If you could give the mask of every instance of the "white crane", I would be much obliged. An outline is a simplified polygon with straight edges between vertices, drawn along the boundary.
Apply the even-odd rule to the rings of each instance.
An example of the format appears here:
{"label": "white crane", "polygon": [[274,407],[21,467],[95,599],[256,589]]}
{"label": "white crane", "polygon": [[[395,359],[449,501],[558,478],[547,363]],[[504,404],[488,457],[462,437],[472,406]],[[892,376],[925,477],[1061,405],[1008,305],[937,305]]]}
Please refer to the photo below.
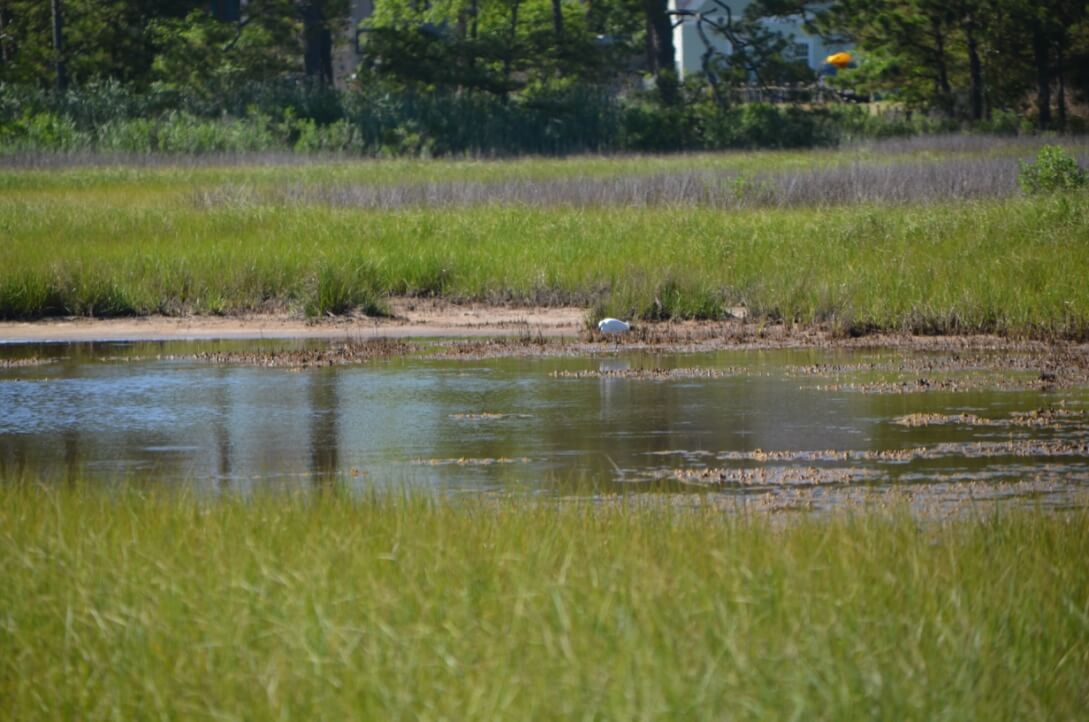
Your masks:
{"label": "white crane", "polygon": [[[604,334],[617,337],[621,334],[629,332],[631,328],[630,324],[614,318],[604,318],[598,324],[598,331]],[[619,338],[615,338],[616,346],[619,347]]]}

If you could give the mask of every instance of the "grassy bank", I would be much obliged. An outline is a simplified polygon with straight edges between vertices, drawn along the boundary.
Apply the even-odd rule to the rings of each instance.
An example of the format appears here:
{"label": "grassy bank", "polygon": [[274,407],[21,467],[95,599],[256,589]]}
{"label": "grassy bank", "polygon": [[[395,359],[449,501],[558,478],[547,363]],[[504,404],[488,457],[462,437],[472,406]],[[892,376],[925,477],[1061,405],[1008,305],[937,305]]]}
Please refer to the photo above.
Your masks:
{"label": "grassy bank", "polygon": [[[895,153],[744,154],[719,156],[431,164],[412,162],[221,168],[77,168],[62,172],[10,171],[0,174],[0,236],[0,318],[82,315],[220,313],[275,309],[324,315],[358,308],[378,314],[389,295],[440,296],[456,300],[588,305],[595,313],[632,318],[717,317],[743,303],[758,320],[832,324],[844,330],[893,329],[926,332],[988,332],[1089,338],[1089,194],[1030,199],[1016,194],[1014,181],[968,183],[979,172],[1015,173],[1015,146],[969,153],[979,165],[956,166],[917,148]],[[934,199],[934,179],[965,191],[964,201]]]}
{"label": "grassy bank", "polygon": [[657,505],[567,505],[512,499],[447,502],[418,498],[271,498],[201,501],[171,495],[35,489],[5,484],[0,494],[0,713],[13,719],[101,718],[556,719],[1075,719],[1083,713],[1089,681],[1089,513],[1004,512],[989,518],[920,523],[896,511],[845,512],[826,518],[773,519]]}

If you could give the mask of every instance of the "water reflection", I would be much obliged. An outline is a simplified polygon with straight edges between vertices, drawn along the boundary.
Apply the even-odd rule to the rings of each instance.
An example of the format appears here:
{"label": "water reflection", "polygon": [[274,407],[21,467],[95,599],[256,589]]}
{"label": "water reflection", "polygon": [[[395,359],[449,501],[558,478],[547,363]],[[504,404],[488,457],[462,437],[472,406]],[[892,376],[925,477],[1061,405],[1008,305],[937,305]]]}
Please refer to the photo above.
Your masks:
{"label": "water reflection", "polygon": [[[1085,486],[1089,473],[1085,452],[1011,447],[1010,453],[893,454],[889,452],[948,444],[980,445],[999,441],[1084,442],[1089,436],[1083,416],[1073,415],[1060,424],[1035,427],[949,425],[909,428],[892,421],[920,411],[1004,416],[1062,402],[1075,410],[1089,408],[1087,391],[872,394],[818,389],[788,373],[796,365],[859,359],[843,351],[758,351],[692,355],[619,354],[602,358],[502,359],[466,362],[395,359],[363,366],[294,370],[215,365],[176,358],[192,349],[176,344],[52,346],[31,350],[56,362],[0,369],[0,474],[9,479],[31,473],[60,480],[136,478],[196,482],[232,487],[309,484],[319,489],[335,478],[447,488],[492,489],[518,484],[545,489],[598,488],[714,489],[717,493],[756,494],[787,485],[833,488],[927,483],[1010,482],[1041,478],[1062,493]],[[687,368],[729,369],[708,377],[663,374],[642,377],[633,371]],[[26,346],[1,352],[28,355]]]}
{"label": "water reflection", "polygon": [[231,452],[232,454],[231,429],[227,422],[229,416],[230,400],[230,386],[227,381],[228,369],[219,367],[215,375],[215,381],[211,393],[214,412],[211,422],[212,435],[216,451],[216,470],[215,475],[224,485],[232,476]]}
{"label": "water reflection", "polygon": [[335,370],[320,370],[308,375],[310,420],[309,438],[310,454],[310,471],[315,485],[320,486],[335,478],[340,471],[338,450],[340,445],[338,426],[338,398],[337,375]]}

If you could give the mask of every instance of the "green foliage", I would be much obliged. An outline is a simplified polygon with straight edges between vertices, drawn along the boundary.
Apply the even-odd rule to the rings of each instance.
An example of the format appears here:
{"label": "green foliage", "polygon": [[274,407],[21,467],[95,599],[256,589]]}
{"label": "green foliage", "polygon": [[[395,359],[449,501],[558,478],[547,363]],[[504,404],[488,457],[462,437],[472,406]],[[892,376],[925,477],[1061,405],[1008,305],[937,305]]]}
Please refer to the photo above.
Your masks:
{"label": "green foliage", "polygon": [[[538,84],[573,79],[582,84],[599,84],[615,80],[633,52],[640,50],[629,33],[631,18],[621,22],[615,11],[597,14],[596,19],[549,0],[473,0],[472,4],[446,3],[419,3],[408,0],[379,0],[372,15],[364,22],[366,40],[363,50],[363,85],[380,82],[417,90],[475,90],[503,97]],[[590,27],[593,18],[598,21],[596,30]],[[608,33],[609,42],[598,41]],[[625,35],[612,34],[623,28]],[[636,16],[642,8],[631,9]]]}
{"label": "green foliage", "polygon": [[[50,69],[49,13],[32,0],[9,0],[4,6],[0,99],[0,151],[181,153],[238,152],[275,149],[388,156],[440,156],[819,147],[857,139],[886,137],[960,128],[972,89],[986,88],[986,110],[975,127],[1001,132],[1024,132],[1034,121],[1044,125],[1042,105],[1031,119],[1020,104],[1035,78],[1063,79],[1073,98],[1082,74],[1072,70],[1089,50],[1084,14],[1070,3],[1058,3],[1047,17],[1014,0],[1002,0],[1003,12],[965,0],[944,5],[926,0],[844,0],[819,4],[781,0],[754,1],[725,31],[737,51],[674,91],[634,91],[646,76],[661,85],[672,72],[632,60],[648,47],[645,21],[655,4],[615,0],[581,11],[552,0],[474,0],[470,5],[380,0],[361,34],[365,60],[350,88],[335,89],[307,72],[314,30],[338,38],[345,0],[254,0],[243,4],[241,18],[225,18],[215,5],[196,0],[67,2],[72,88],[62,92],[47,90]],[[815,11],[815,27],[858,43],[860,64],[825,81],[855,95],[888,93],[897,100],[879,113],[851,105],[737,102],[753,84],[801,80],[783,56],[786,38],[769,32],[761,19]],[[1069,129],[1083,123],[1063,104],[1051,103]],[[1036,75],[1024,50],[1042,42]],[[1010,70],[987,64],[1000,55]],[[982,67],[966,62],[969,46]]]}
{"label": "green foliage", "polygon": [[606,150],[614,146],[618,112],[615,99],[597,87],[578,85],[541,85],[530,86],[522,97],[505,100],[488,93],[459,93],[448,90],[422,91],[410,88],[399,90],[381,85],[366,88],[351,97],[345,113],[356,128],[364,151],[378,155],[460,155],[559,154]]}
{"label": "green foliage", "polygon": [[619,130],[619,144],[623,149],[635,151],[674,151],[686,147],[690,132],[687,126],[688,116],[678,107],[664,107],[656,103],[645,101],[637,101],[626,106],[621,117],[622,121]]}
{"label": "green foliage", "polygon": [[333,153],[351,150],[359,151],[359,140],[357,130],[350,122],[344,119],[338,120],[328,125],[320,126],[312,119],[298,119],[293,125],[284,123],[295,138],[293,149],[298,152],[309,153],[320,152]]}
{"label": "green foliage", "polygon": [[78,131],[74,123],[68,118],[48,113],[37,113],[19,119],[4,128],[2,136],[6,142],[17,148],[36,149],[65,152],[75,150],[88,145],[86,136]]}
{"label": "green foliage", "polygon": [[[701,57],[701,71],[704,81],[708,83],[717,104],[724,107],[730,104],[728,91],[732,87],[751,85],[754,80],[760,85],[783,85],[815,81],[815,75],[806,62],[788,60],[784,55],[791,42],[788,36],[770,29],[764,21],[792,13],[790,9],[785,9],[763,0],[746,4],[743,11],[735,4],[731,11],[725,3],[707,4],[697,14],[691,10],[677,9],[673,15],[696,27],[701,37],[705,37],[713,44]],[[714,47],[718,43],[723,43],[731,49],[728,55]]]}
{"label": "green foliage", "polygon": [[386,316],[389,312],[380,301],[375,286],[379,281],[374,271],[366,263],[353,265],[344,268],[330,263],[321,267],[318,271],[314,290],[305,305],[305,313],[309,316],[339,315],[357,309],[369,316]]}
{"label": "green foliage", "polygon": [[111,82],[60,94],[11,88],[12,94],[0,93],[0,152],[44,150],[66,152],[77,150],[146,153],[243,152],[278,149],[301,152],[351,153],[378,156],[417,156],[549,154],[621,151],[652,152],[738,148],[799,148],[829,146],[844,140],[909,135],[948,129],[951,124],[922,115],[875,114],[855,105],[810,108],[756,102],[724,108],[697,87],[687,87],[685,104],[663,107],[651,93],[617,97],[605,89],[570,79],[532,82],[507,100],[486,92],[427,91],[381,82],[348,92],[285,82],[254,83],[224,99],[225,106],[211,105],[202,95],[160,88],[142,95]]}
{"label": "green foliage", "polygon": [[1089,180],[1089,176],[1061,146],[1045,145],[1039,152],[1035,161],[1031,163],[1021,162],[1018,181],[1023,191],[1029,195],[1075,190],[1085,187]]}
{"label": "green foliage", "polygon": [[[228,96],[247,85],[272,79],[292,69],[292,55],[287,49],[298,32],[298,25],[292,13],[283,9],[276,13],[253,7],[247,9],[257,21],[243,25],[217,19],[203,10],[195,10],[184,18],[155,20],[148,28],[151,40],[159,49],[152,66],[153,90],[160,93],[182,92],[206,103]],[[269,0],[257,4],[270,5]]]}
{"label": "green foliage", "polygon": [[[605,314],[634,318],[715,318],[743,302],[754,318],[833,324],[838,327],[938,332],[976,331],[1089,339],[1089,246],[1089,197],[1079,194],[946,204],[780,208],[765,202],[769,173],[790,173],[819,164],[858,164],[857,152],[776,153],[613,159],[336,163],[234,168],[118,168],[0,173],[0,317],[16,318],[77,313],[232,313],[271,308],[321,314],[360,309],[377,314],[384,297],[403,294],[463,300],[600,304]],[[410,189],[432,183],[501,184],[508,180],[545,180],[666,175],[680,171],[721,176],[725,192],[740,199],[728,208],[610,205],[581,207],[508,205],[413,207],[385,210],[345,207],[336,200],[338,187],[376,186]],[[325,188],[333,206],[295,194]]]}
{"label": "green foliage", "polygon": [[[845,71],[833,82],[864,93],[878,93],[918,110],[980,124],[996,112],[1015,112],[1020,118],[1030,118],[1042,129],[1068,127],[1073,116],[1069,97],[1057,97],[1053,90],[1058,85],[1082,95],[1089,89],[1089,76],[1079,70],[1089,61],[1089,6],[1082,0],[1050,0],[1044,3],[1021,0],[839,0],[829,3],[804,2],[792,4],[813,10],[816,28],[828,36],[856,43],[859,67]],[[1030,111],[1025,101],[1031,96],[1035,107]]]}
{"label": "green foliage", "polygon": [[388,479],[367,480],[360,489],[318,481],[308,493],[217,490],[201,497],[135,481],[97,487],[0,478],[0,604],[0,669],[6,714],[27,722],[75,717],[184,719],[489,720],[555,719],[620,720],[701,719],[968,720],[1079,719],[1088,692],[1089,513],[1083,504],[1058,512],[1024,509],[983,510],[921,521],[900,505],[858,506],[818,515],[759,513],[756,503],[734,510],[716,498],[686,497],[684,504],[638,494],[595,501],[491,493],[483,497],[371,490]]}
{"label": "green foliage", "polygon": [[154,143],[156,150],[169,153],[197,154],[215,152],[239,152],[265,150],[275,147],[268,118],[258,114],[240,120],[209,121],[197,118],[186,113],[167,113],[155,127]]}
{"label": "green foliage", "polygon": [[[454,3],[379,0],[362,28],[363,65],[338,91],[329,86],[333,46],[351,41],[345,32],[347,0],[249,0],[238,5],[239,17],[223,11],[231,3],[202,0],[64,0],[64,51],[53,51],[50,3],[39,0],[3,0],[0,15],[0,150],[159,149],[264,147],[266,141],[286,149],[416,155],[550,153],[641,150],[658,151],[745,147],[812,147],[846,138],[907,134],[970,121],[981,129],[1020,133],[1030,126],[1076,130],[1086,126],[1075,105],[1089,90],[1089,16],[1083,1],[869,0],[758,0],[709,30],[730,40],[733,54],[712,58],[701,78],[678,88],[660,26],[669,26],[662,2],[615,0],[577,7],[562,0],[466,0]],[[789,39],[769,30],[765,20],[800,14],[812,19],[809,30],[855,48],[859,64],[822,81],[855,98],[875,95],[894,102],[901,117],[894,120],[833,108],[739,104],[736,98],[756,86],[813,81],[810,69],[783,57]],[[249,143],[220,137],[236,119],[258,136]],[[71,89],[50,93],[57,59],[64,61]],[[646,79],[654,79],[655,92],[637,91]],[[840,126],[826,119],[843,114],[851,123]],[[255,113],[268,119],[262,129],[250,120]],[[229,117],[226,127],[203,124]]]}
{"label": "green foliage", "polygon": [[[70,82],[80,86],[107,79],[145,88],[156,49],[147,31],[149,26],[161,20],[184,17],[190,10],[209,4],[206,0],[65,0],[59,5],[63,9],[64,51],[62,55]],[[0,5],[0,52],[4,60],[0,64],[0,82],[32,86],[54,83],[53,63],[56,58],[52,45],[52,3],[48,0],[5,0]]]}

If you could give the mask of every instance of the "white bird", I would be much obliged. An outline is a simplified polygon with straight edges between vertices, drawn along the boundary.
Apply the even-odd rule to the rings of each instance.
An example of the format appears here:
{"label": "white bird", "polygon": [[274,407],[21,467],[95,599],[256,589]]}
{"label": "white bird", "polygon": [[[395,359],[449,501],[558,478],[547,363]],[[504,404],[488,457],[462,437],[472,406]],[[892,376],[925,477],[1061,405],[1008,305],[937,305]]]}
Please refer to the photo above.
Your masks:
{"label": "white bird", "polygon": [[[598,328],[600,332],[606,335],[610,335],[617,336],[623,333],[627,333],[631,328],[629,324],[614,318],[604,318],[598,324]],[[619,346],[619,340],[617,337],[616,343],[617,350]]]}
{"label": "white bird", "polygon": [[631,328],[629,324],[614,318],[603,318],[598,324],[599,331],[605,334],[614,335],[628,332]]}

